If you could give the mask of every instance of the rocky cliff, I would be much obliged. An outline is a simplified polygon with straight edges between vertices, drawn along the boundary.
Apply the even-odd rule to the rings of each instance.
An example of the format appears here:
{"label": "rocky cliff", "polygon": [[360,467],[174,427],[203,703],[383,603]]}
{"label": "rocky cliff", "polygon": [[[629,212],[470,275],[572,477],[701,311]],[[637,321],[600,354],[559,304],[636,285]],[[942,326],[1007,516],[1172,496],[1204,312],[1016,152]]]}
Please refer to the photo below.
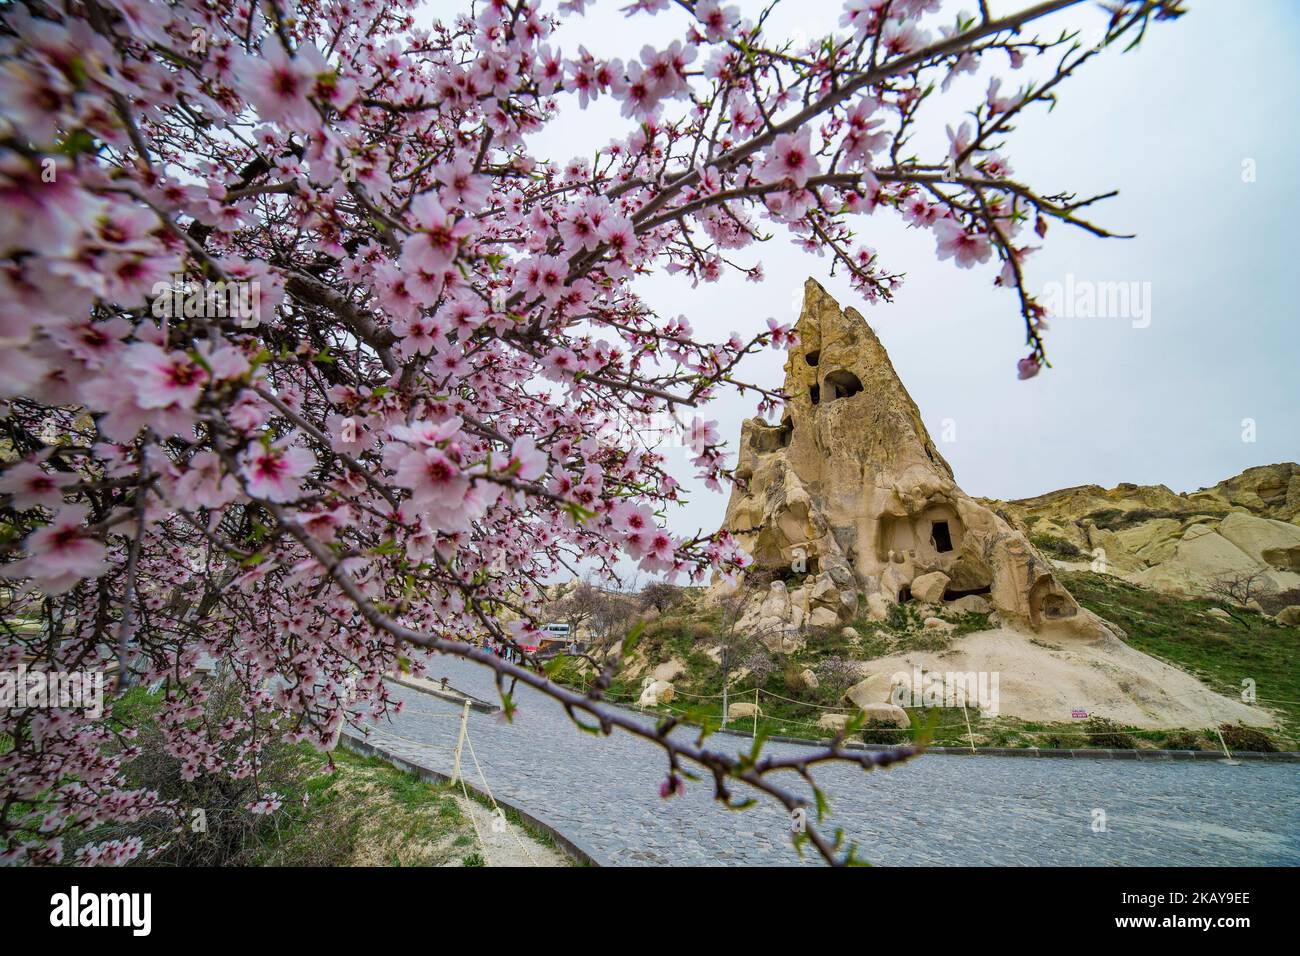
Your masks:
{"label": "rocky cliff", "polygon": [[1253,468],[1210,487],[1182,495],[1164,486],[1120,485],[1110,490],[1093,485],[1064,489],[1028,499],[986,502],[1059,561],[1086,564],[1144,586],[1173,593],[1198,594],[1221,592],[1225,581],[1255,577],[1251,589],[1259,596],[1294,594],[1300,587],[1300,464],[1284,463]]}
{"label": "rocky cliff", "polygon": [[[892,644],[888,655],[855,661],[861,679],[845,697],[861,708],[889,702],[899,672],[962,669],[1001,675],[1001,711],[1028,720],[1067,721],[1082,709],[1145,728],[1212,727],[1226,721],[1269,727],[1276,718],[1263,710],[1215,693],[1196,678],[1129,646],[1113,626],[1079,605],[1055,574],[1064,552],[1091,560],[1094,546],[1170,571],[1202,541],[1232,548],[1283,573],[1297,564],[1291,536],[1299,493],[1295,465],[1258,469],[1195,495],[1181,496],[1163,488],[1076,488],[1023,502],[982,502],[962,492],[879,341],[859,312],[842,308],[810,278],[797,328],[799,342],[788,354],[783,387],[787,398],[779,423],[748,419],[742,427],[735,487],[723,523],[755,560],[742,581],[712,591],[734,611],[737,631],[760,639],[770,651],[792,661],[829,628],[915,615],[940,632],[964,612],[988,613],[988,629],[937,642],[940,649]],[[1127,539],[1129,529],[1168,521],[1169,535]],[[837,637],[853,646],[862,635],[846,626]],[[890,623],[875,625],[877,644],[892,633]],[[890,614],[899,602],[913,605],[908,614]]]}
{"label": "rocky cliff", "polygon": [[968,606],[996,610],[1004,623],[1036,631],[1047,625],[1093,639],[1110,635],[1103,623],[1079,606],[1054,575],[1051,562],[991,507],[966,495],[955,482],[952,469],[939,452],[877,337],[856,309],[842,309],[816,281],[808,279],[798,330],[799,343],[787,356],[784,385],[787,401],[779,423],[748,419],[742,427],[737,476],[744,484],[733,491],[723,523],[755,559],[753,576],[773,579],[746,611],[746,625],[776,633],[831,626],[854,619],[863,605],[879,620],[893,602],[915,600],[935,605],[966,600]]}

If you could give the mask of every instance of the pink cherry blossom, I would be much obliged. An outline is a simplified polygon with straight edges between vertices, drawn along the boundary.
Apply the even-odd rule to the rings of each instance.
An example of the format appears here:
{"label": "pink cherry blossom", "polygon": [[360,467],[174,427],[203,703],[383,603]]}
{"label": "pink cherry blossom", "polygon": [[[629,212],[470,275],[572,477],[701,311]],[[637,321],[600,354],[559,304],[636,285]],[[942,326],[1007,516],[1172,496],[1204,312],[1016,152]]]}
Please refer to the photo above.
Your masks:
{"label": "pink cherry blossom", "polygon": [[[165,688],[154,721],[183,781],[210,775],[258,784],[264,745],[279,734],[327,751],[346,729],[400,710],[384,679],[404,656],[418,673],[439,653],[474,658],[512,681],[536,663],[486,659],[475,643],[533,643],[546,606],[538,582],[565,580],[577,560],[614,588],[633,572],[701,583],[738,574],[752,559],[731,535],[675,535],[687,466],[707,489],[730,487],[729,452],[706,405],[734,388],[767,415],[780,405],[755,356],[794,345],[794,329],[765,315],[661,314],[654,303],[704,282],[764,281],[767,242],[793,241],[871,304],[891,301],[908,271],[907,246],[865,244],[859,213],[935,230],[938,258],[987,273],[1035,346],[1017,372],[1027,378],[1045,368],[1043,310],[1025,289],[1025,224],[1043,239],[1050,219],[1072,219],[1094,208],[1035,198],[1072,195],[1063,185],[1010,182],[1019,123],[988,128],[1026,95],[1004,96],[1002,72],[1041,57],[1049,72],[1080,29],[1068,10],[1006,12],[1019,31],[961,33],[933,0],[851,0],[826,42],[789,42],[765,16],[760,31],[741,3],[620,0],[634,56],[611,57],[617,37],[574,37],[573,21],[533,4],[234,4],[105,0],[98,4],[9,4],[0,49],[0,409],[19,458],[0,464],[9,546],[0,550],[4,617],[60,621],[59,638],[15,628],[0,645],[0,668],[28,659],[62,669],[97,666],[121,652],[127,684]],[[126,709],[111,722],[68,711],[25,718],[0,710],[0,736],[17,742],[0,759],[0,861],[56,865],[75,844],[75,863],[112,865],[165,858],[177,807],[129,782],[136,727]],[[197,667],[221,659],[237,716],[221,718]],[[215,309],[216,288],[257,293],[246,309]],[[687,455],[657,447],[651,433],[676,435],[685,409]],[[248,813],[277,814],[279,796],[252,788]],[[597,725],[628,726],[596,697],[587,700]],[[739,765],[719,750],[708,766],[734,783]],[[575,122],[599,133],[594,150],[567,133]],[[172,304],[177,279],[206,293]],[[1130,39],[1139,28],[1121,15],[1112,29]],[[980,90],[953,80],[979,72]]]}
{"label": "pink cherry blossom", "polygon": [[46,593],[54,595],[63,593],[83,579],[96,577],[107,569],[106,548],[101,542],[88,535],[84,526],[89,512],[85,505],[67,505],[58,511],[51,522],[32,533],[24,542],[24,560],[0,569],[0,576],[14,578],[29,577]]}
{"label": "pink cherry blossom", "polygon": [[208,377],[207,372],[190,357],[181,353],[168,353],[154,344],[143,342],[132,346],[126,351],[125,364],[135,372],[134,383],[136,404],[143,409],[156,409],[172,407],[189,408],[194,405]]}
{"label": "pink cherry blossom", "polygon": [[308,449],[290,443],[291,439],[287,438],[275,443],[253,443],[240,457],[240,471],[247,493],[252,497],[278,503],[295,500],[301,493],[301,479],[305,477],[316,463],[316,459]]}
{"label": "pink cherry blossom", "polygon": [[971,268],[977,263],[987,261],[991,253],[991,246],[988,236],[977,232],[969,231],[959,223],[948,218],[935,223],[933,227],[937,238],[937,256],[941,261],[953,257],[958,267]]}
{"label": "pink cherry blossom", "polygon": [[1037,356],[1032,354],[1017,361],[1017,375],[1018,379],[1023,380],[1035,377],[1041,370],[1041,363]]}
{"label": "pink cherry blossom", "polygon": [[61,489],[76,483],[77,476],[71,473],[42,468],[40,461],[49,456],[42,456],[42,459],[23,461],[8,467],[0,476],[0,494],[10,494],[10,506],[20,510],[38,506],[55,509],[63,504]]}
{"label": "pink cherry blossom", "polygon": [[788,181],[800,188],[806,185],[809,178],[817,173],[817,163],[811,147],[811,129],[804,128],[801,132],[778,136],[766,154],[765,159],[754,170],[755,179],[764,183],[777,183]]}

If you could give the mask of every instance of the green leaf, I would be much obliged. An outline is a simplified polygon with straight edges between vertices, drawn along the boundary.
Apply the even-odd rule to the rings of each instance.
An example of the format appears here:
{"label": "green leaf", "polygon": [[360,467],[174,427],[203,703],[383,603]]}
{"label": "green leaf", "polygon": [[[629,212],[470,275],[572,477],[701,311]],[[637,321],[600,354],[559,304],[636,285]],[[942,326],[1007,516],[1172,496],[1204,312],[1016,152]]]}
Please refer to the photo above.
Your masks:
{"label": "green leaf", "polygon": [[58,145],[59,151],[69,156],[75,156],[81,153],[90,153],[96,150],[96,139],[87,131],[79,128],[67,136]]}
{"label": "green leaf", "polygon": [[823,791],[818,787],[814,787],[813,791],[817,814],[818,822],[821,822],[829,812],[829,804]]}
{"label": "green leaf", "polygon": [[626,658],[635,648],[645,628],[646,622],[640,621],[635,624],[622,641],[620,655],[622,658]]}

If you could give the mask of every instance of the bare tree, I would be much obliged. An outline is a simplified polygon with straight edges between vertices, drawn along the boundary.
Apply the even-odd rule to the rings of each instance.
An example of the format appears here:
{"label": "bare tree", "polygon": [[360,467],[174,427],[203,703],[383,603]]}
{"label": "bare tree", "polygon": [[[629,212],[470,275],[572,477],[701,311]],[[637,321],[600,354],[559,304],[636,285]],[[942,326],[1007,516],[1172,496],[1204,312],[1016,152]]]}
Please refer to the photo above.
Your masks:
{"label": "bare tree", "polygon": [[652,581],[639,594],[640,603],[643,609],[653,608],[661,613],[667,610],[681,600],[682,594],[681,588],[662,581]]}
{"label": "bare tree", "polygon": [[834,656],[821,661],[816,670],[821,689],[833,700],[839,701],[847,690],[856,683],[860,675],[856,661],[844,657]]}
{"label": "bare tree", "polygon": [[626,634],[635,612],[635,602],[631,596],[619,593],[604,591],[598,588],[593,588],[592,610],[589,626],[596,644],[603,646],[612,645],[614,638],[620,638]]}
{"label": "bare tree", "polygon": [[579,629],[592,617],[601,599],[601,592],[587,580],[582,580],[570,591],[552,606],[552,612],[562,621],[570,627],[571,634],[576,637]]}
{"label": "bare tree", "polygon": [[1268,575],[1266,569],[1261,569],[1222,573],[1215,577],[1206,587],[1209,592],[1219,598],[1237,605],[1244,606],[1253,599],[1258,600],[1276,589]]}
{"label": "bare tree", "polygon": [[767,578],[757,573],[746,573],[736,591],[721,600],[723,616],[719,647],[723,689],[721,720],[724,728],[728,723],[729,687],[733,667],[745,667],[762,682],[776,667],[772,652],[768,650],[768,641],[779,636],[773,627],[757,630],[741,629],[740,623],[745,607],[765,590],[769,582]]}

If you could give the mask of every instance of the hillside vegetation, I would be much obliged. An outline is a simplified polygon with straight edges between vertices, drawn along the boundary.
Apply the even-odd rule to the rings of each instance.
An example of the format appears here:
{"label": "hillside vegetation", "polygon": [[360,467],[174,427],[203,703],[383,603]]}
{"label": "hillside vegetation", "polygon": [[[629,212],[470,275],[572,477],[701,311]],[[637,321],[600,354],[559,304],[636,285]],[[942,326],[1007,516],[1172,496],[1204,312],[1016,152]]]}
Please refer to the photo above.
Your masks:
{"label": "hillside vegetation", "polygon": [[[1281,729],[1191,727],[1178,730],[1148,730],[1116,725],[1099,717],[1067,723],[1041,723],[1005,716],[984,719],[975,708],[907,709],[913,725],[911,732],[871,726],[856,737],[871,743],[899,742],[921,734],[934,745],[1063,748],[1105,747],[1221,750],[1220,732],[1231,750],[1297,750],[1300,722],[1300,628],[1284,626],[1255,612],[1233,607],[1229,622],[1207,614],[1220,604],[1210,600],[1180,598],[1139,588],[1112,577],[1088,572],[1063,573],[1063,582],[1082,604],[1125,630],[1130,646],[1184,670],[1225,696],[1240,697],[1244,680],[1253,680],[1259,703],[1280,715]],[[754,640],[732,638],[730,700],[753,705],[757,688],[760,714],[730,721],[733,729],[808,738],[828,737],[829,732],[816,726],[824,713],[852,711],[843,693],[871,670],[864,663],[906,650],[940,651],[990,624],[986,615],[940,612],[955,628],[947,632],[924,628],[921,606],[903,603],[883,623],[860,618],[850,628],[808,632],[804,648],[787,654],[773,653]],[[642,612],[635,646],[609,691],[611,700],[635,707],[646,679],[661,663],[678,662],[682,668],[672,679],[676,698],[656,708],[694,724],[716,729],[720,725],[723,679],[722,652],[727,631],[723,611],[698,590],[683,589],[669,608]],[[584,687],[590,672],[571,661],[553,665],[557,677]]]}

